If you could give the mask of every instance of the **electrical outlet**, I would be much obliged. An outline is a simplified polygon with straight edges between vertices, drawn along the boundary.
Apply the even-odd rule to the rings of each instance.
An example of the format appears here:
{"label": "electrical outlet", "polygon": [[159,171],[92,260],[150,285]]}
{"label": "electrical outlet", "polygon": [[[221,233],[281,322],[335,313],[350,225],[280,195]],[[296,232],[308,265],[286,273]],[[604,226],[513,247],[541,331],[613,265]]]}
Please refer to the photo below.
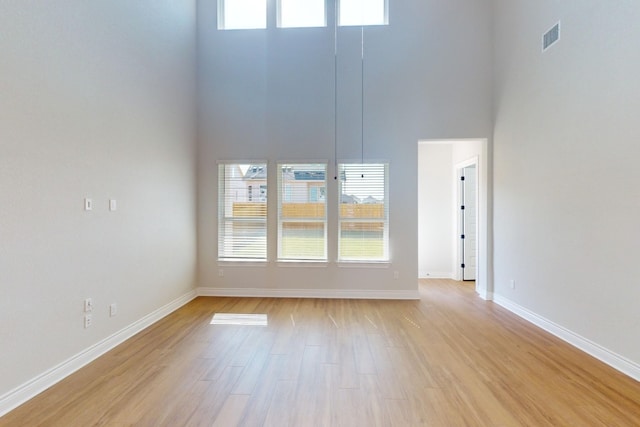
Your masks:
{"label": "electrical outlet", "polygon": [[218,276],[220,277],[224,277],[224,271],[223,269],[219,269]]}
{"label": "electrical outlet", "polygon": [[399,273],[398,271],[394,271],[393,275],[394,277],[394,279],[399,279]]}
{"label": "electrical outlet", "polygon": [[88,198],[85,198],[84,201],[84,207],[85,211],[91,211],[93,206],[92,199]]}
{"label": "electrical outlet", "polygon": [[92,312],[93,308],[93,305],[92,298],[86,298],[84,301],[84,312],[87,313]]}
{"label": "electrical outlet", "polygon": [[116,303],[112,303],[111,305],[110,303],[109,311],[110,317],[113,317],[117,315],[118,309],[117,305]]}
{"label": "electrical outlet", "polygon": [[510,287],[511,289],[515,289],[515,281],[516,280],[512,279],[510,281]]}
{"label": "electrical outlet", "polygon": [[112,211],[116,211],[117,209],[117,201],[114,199],[110,199],[109,202],[109,210]]}
{"label": "electrical outlet", "polygon": [[85,314],[84,319],[84,327],[85,329],[90,327],[92,324],[92,318],[91,314]]}

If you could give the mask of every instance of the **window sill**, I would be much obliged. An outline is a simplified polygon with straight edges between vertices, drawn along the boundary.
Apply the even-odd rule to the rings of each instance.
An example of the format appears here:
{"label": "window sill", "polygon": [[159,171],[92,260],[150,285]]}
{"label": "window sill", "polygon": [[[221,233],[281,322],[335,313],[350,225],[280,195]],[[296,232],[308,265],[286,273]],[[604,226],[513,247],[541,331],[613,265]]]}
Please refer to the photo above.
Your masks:
{"label": "window sill", "polygon": [[391,261],[338,261],[337,264],[339,268],[373,268],[386,269],[391,267]]}
{"label": "window sill", "polygon": [[244,259],[218,259],[218,266],[231,267],[237,266],[238,267],[265,267],[269,264],[266,260]]}
{"label": "window sill", "polygon": [[328,266],[328,262],[325,260],[293,260],[289,261],[285,260],[280,260],[276,262],[278,267],[302,267],[319,268],[323,268]]}

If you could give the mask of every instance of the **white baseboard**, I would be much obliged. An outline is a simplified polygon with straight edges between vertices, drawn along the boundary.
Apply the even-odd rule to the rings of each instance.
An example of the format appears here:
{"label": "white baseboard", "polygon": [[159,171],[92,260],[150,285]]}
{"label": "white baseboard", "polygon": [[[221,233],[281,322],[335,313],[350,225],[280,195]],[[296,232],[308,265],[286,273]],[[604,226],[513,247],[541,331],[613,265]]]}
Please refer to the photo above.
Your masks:
{"label": "white baseboard", "polygon": [[502,296],[494,294],[493,301],[503,307],[522,318],[532,323],[566,342],[596,358],[619,371],[640,382],[640,365],[623,357],[557,324],[525,308]]}
{"label": "white baseboard", "polygon": [[422,279],[454,279],[454,274],[451,272],[419,272],[419,278]]}
{"label": "white baseboard", "polygon": [[486,301],[492,301],[494,298],[494,294],[486,289],[478,289],[477,292],[480,298],[481,298]]}
{"label": "white baseboard", "polygon": [[95,344],[20,386],[0,396],[0,417],[57,383],[123,342],[184,305],[195,298],[197,294],[195,290],[178,298],[119,331]]}
{"label": "white baseboard", "polygon": [[383,290],[355,290],[333,289],[271,289],[249,288],[222,288],[200,287],[196,290],[199,296],[241,297],[291,298],[316,298],[339,299],[378,299],[401,300],[416,300],[420,298],[418,290],[405,290],[401,291]]}

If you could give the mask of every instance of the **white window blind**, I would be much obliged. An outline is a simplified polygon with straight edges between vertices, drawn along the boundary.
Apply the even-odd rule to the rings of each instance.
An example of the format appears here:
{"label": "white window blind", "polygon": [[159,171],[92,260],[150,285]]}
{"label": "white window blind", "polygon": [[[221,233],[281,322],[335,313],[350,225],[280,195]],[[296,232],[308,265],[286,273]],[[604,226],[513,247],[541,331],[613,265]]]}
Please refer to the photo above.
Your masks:
{"label": "white window blind", "polygon": [[267,0],[218,0],[218,29],[224,30],[241,29],[264,29],[267,25]]}
{"label": "white window blind", "polygon": [[303,27],[322,27],[326,26],[326,15],[325,0],[278,0],[278,26],[282,28]]}
{"label": "white window blind", "polygon": [[219,259],[225,259],[236,260],[240,259],[255,260],[266,260],[267,256],[266,234],[267,220],[267,164],[219,164],[219,202],[218,253]]}
{"label": "white window blind", "polygon": [[278,259],[283,261],[298,260],[327,260],[326,199],[326,164],[310,163],[305,164],[298,163],[294,164],[278,164]]}
{"label": "white window blind", "polygon": [[338,22],[340,26],[356,26],[379,25],[384,25],[388,24],[388,0],[335,0],[339,2],[338,7]]}
{"label": "white window blind", "polygon": [[339,164],[339,187],[340,201],[339,224],[339,261],[389,261],[388,186],[388,165],[380,163],[370,164]]}

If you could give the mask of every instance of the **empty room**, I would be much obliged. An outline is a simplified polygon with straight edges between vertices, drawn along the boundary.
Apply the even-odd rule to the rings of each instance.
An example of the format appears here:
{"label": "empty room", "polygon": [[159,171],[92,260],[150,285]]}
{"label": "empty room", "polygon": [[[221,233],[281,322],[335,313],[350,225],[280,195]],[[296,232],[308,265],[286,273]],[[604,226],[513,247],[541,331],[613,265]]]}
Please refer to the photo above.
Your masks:
{"label": "empty room", "polygon": [[640,153],[640,3],[597,0],[69,0],[0,0],[0,426],[598,426],[640,426],[640,287],[634,273],[640,227],[635,224],[640,200],[633,190]]}

